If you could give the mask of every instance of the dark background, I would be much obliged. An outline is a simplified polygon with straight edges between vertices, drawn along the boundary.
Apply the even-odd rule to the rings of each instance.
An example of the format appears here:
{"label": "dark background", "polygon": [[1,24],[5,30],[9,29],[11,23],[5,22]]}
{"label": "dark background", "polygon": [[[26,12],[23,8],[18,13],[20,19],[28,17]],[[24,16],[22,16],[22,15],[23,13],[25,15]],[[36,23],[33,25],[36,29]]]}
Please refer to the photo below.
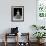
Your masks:
{"label": "dark background", "polygon": [[17,12],[17,10],[19,10],[21,17],[22,15],[22,8],[14,8],[14,16],[16,16]]}

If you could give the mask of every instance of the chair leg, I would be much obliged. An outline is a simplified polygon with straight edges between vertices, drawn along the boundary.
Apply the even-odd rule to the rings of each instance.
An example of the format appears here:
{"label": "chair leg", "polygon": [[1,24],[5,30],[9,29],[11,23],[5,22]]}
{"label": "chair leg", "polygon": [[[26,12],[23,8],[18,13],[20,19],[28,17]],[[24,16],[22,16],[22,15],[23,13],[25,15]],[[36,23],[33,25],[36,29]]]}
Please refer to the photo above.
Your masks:
{"label": "chair leg", "polygon": [[5,46],[7,46],[7,42],[5,41],[4,45],[5,43]]}
{"label": "chair leg", "polygon": [[17,35],[17,46],[18,46],[18,33]]}
{"label": "chair leg", "polygon": [[5,35],[5,40],[4,43],[5,41],[5,46],[7,46],[7,32]]}

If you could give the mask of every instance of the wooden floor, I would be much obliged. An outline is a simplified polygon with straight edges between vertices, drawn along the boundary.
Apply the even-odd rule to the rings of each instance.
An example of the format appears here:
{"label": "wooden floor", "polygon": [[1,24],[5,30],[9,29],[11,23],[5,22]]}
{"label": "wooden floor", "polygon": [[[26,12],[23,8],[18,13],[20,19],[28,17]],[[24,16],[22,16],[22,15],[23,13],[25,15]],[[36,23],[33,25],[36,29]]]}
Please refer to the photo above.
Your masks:
{"label": "wooden floor", "polygon": [[[9,45],[6,46],[15,46],[15,43],[11,43],[13,42],[7,44]],[[31,44],[30,42],[30,46],[37,46],[37,44],[32,42]],[[4,46],[4,45],[3,41],[2,44],[0,41],[0,46]],[[46,44],[45,42],[44,45],[41,46],[46,46]],[[24,44],[24,46],[25,46],[25,45]]]}

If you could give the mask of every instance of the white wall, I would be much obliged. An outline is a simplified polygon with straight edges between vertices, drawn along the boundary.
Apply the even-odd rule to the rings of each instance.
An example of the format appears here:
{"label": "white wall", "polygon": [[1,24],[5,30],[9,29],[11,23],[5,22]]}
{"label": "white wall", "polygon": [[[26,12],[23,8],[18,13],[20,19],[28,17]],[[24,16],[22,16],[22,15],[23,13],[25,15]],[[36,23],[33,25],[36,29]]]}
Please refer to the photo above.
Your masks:
{"label": "white wall", "polygon": [[[13,27],[17,27],[15,26],[19,27],[19,31],[22,32],[30,32],[30,35],[32,35],[32,31],[33,32],[30,26],[33,24],[36,24],[36,0],[0,0],[0,34],[4,33],[6,30],[8,33],[7,29]],[[11,6],[24,6],[24,22],[11,22]]]}
{"label": "white wall", "polygon": [[[29,30],[30,25],[35,24],[36,24],[36,0],[35,1],[33,0],[19,0],[21,1],[17,0],[0,0],[0,33],[2,33],[5,29],[11,27],[9,28],[18,26],[20,29],[19,31],[24,32],[28,32],[32,30]],[[24,6],[24,22],[11,22],[11,6]]]}

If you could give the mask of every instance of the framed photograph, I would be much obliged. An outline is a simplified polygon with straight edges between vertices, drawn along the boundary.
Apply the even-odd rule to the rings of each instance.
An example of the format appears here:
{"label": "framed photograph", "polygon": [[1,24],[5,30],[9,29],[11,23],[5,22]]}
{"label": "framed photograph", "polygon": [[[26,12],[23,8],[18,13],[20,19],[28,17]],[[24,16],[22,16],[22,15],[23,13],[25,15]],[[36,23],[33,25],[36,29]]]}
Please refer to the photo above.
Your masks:
{"label": "framed photograph", "polygon": [[24,20],[24,6],[11,6],[11,21],[14,22],[23,22]]}

